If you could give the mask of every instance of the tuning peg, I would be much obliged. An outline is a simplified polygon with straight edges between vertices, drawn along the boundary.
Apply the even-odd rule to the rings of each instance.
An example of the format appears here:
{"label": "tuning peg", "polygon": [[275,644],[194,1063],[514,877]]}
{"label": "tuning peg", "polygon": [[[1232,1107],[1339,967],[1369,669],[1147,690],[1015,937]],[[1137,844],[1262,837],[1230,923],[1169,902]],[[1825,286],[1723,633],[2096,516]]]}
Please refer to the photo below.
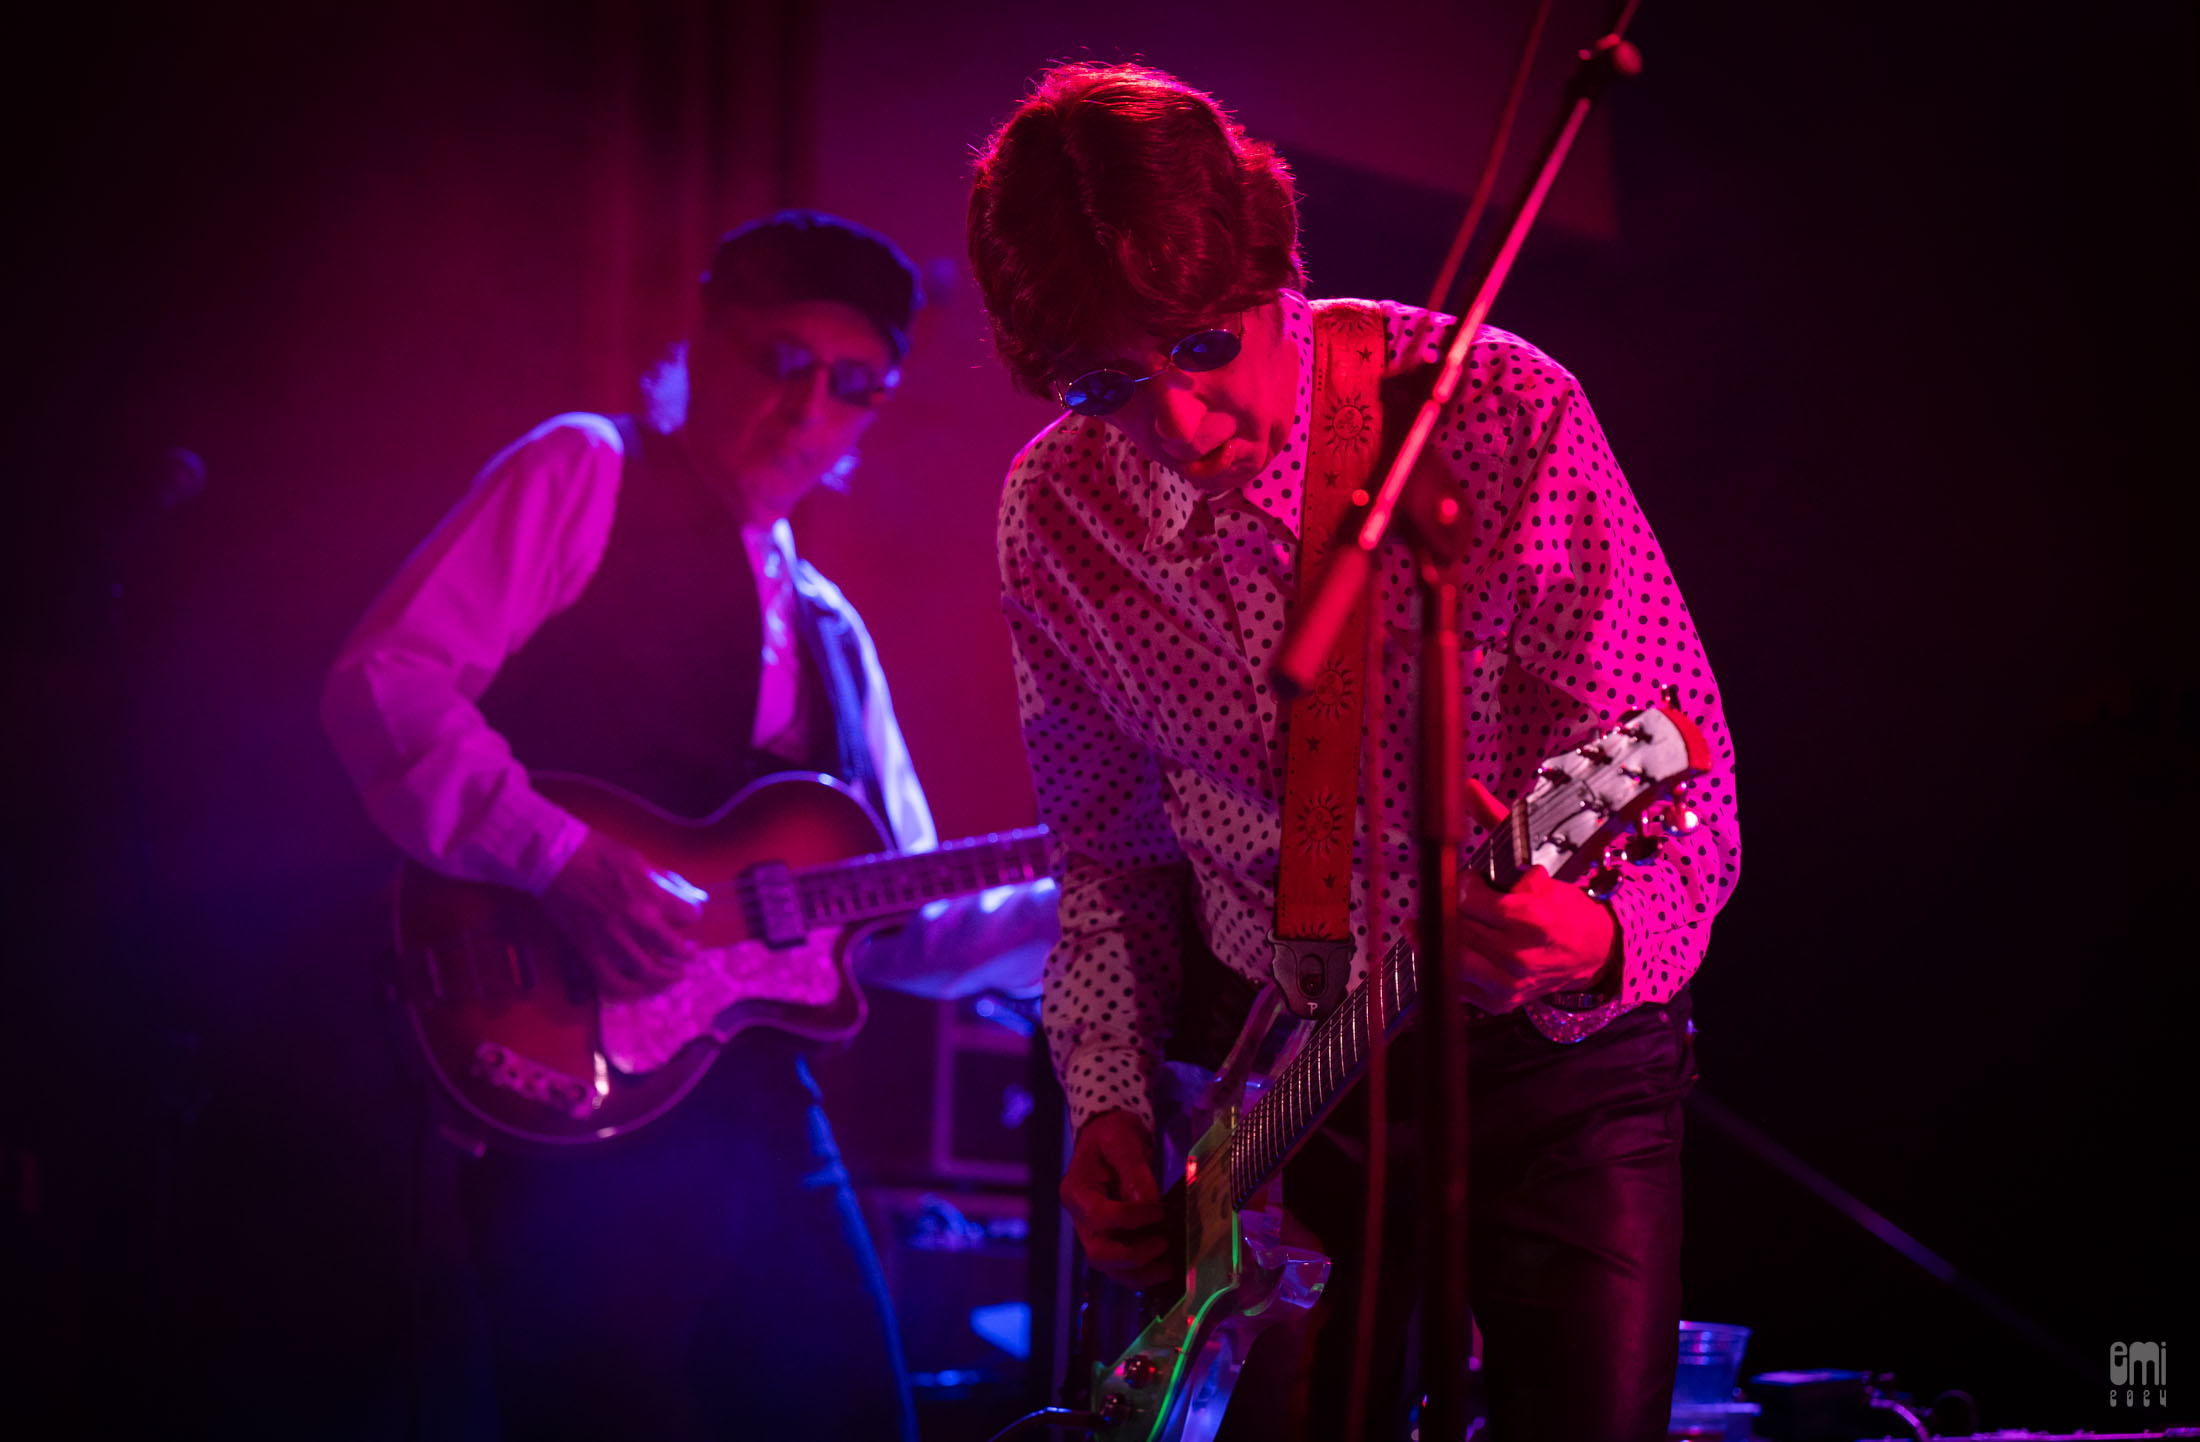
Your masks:
{"label": "tuning peg", "polygon": [[1621,880],[1620,873],[1610,868],[1601,868],[1589,877],[1584,888],[1588,896],[1593,900],[1601,902],[1610,898],[1619,887]]}
{"label": "tuning peg", "polygon": [[1630,839],[1622,846],[1622,857],[1627,863],[1640,866],[1653,864],[1663,843],[1663,837],[1656,835],[1642,835]]}
{"label": "tuning peg", "polygon": [[1668,800],[1652,807],[1642,814],[1632,829],[1644,835],[1659,836],[1684,835],[1694,831],[1701,821],[1693,810]]}

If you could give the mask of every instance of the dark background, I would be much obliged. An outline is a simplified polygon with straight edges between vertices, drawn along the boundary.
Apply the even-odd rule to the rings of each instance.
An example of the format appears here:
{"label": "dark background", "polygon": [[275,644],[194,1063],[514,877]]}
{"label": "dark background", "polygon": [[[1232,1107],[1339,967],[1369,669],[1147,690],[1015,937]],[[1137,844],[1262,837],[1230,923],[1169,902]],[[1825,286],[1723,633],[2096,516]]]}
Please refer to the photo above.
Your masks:
{"label": "dark background", "polygon": [[[631,377],[673,337],[709,235],[782,202],[824,204],[896,234],[935,278],[910,382],[872,438],[854,496],[820,498],[798,520],[806,544],[870,617],[945,835],[1029,820],[990,556],[992,502],[1007,459],[1047,412],[1010,395],[959,267],[966,152],[1049,57],[1139,55],[1213,89],[1299,166],[1314,290],[1420,298],[1472,179],[1529,4],[1026,7],[690,4],[219,6],[43,17],[15,31],[6,113],[6,737],[16,773],[3,869],[10,1043],[0,1061],[0,1297],[12,1328],[5,1407],[79,1436],[135,1415],[226,1434],[402,1436],[413,1387],[463,1396],[448,1356],[411,1366],[418,1102],[392,1048],[374,972],[388,859],[317,732],[319,680],[347,626],[491,452],[550,412],[631,405]],[[1921,1398],[1962,1385],[2000,1426],[2191,1422],[2200,1411],[2105,1411],[2107,1346],[2151,1337],[2186,1358],[2196,1337],[2188,821],[2191,809],[2196,26],[2190,6],[1688,6],[1651,0],[1634,30],[1649,66],[1596,123],[1497,315],[1579,373],[1674,563],[1723,680],[1740,755],[1747,863],[1696,993],[1705,1089],[2055,1334],[2096,1370],[2079,1380],[1700,1122],[1691,1133],[1687,1313],[1755,1327],[1749,1367],[1887,1367]],[[1560,4],[1515,149],[1533,141],[1597,5]],[[205,458],[204,494],[162,505],[173,446]]]}

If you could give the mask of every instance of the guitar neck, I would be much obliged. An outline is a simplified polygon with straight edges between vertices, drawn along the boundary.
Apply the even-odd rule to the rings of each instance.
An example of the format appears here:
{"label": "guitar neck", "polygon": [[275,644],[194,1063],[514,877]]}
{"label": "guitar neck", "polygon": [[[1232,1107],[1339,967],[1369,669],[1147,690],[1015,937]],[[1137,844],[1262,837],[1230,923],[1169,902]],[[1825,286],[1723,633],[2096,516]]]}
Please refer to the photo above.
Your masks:
{"label": "guitar neck", "polygon": [[[1316,1024],[1294,1059],[1271,1077],[1263,1095],[1244,1116],[1230,1141],[1234,1204],[1242,1207],[1277,1171],[1365,1069],[1373,1033],[1369,988],[1364,984],[1352,991],[1337,1010]],[[1384,961],[1382,1034],[1391,1035],[1403,1024],[1418,999],[1417,965],[1413,949],[1402,940],[1392,947]]]}
{"label": "guitar neck", "polygon": [[[1371,992],[1363,981],[1335,1012],[1318,1022],[1297,1055],[1270,1079],[1263,1096],[1247,1111],[1230,1143],[1234,1204],[1240,1206],[1269,1181],[1365,1069],[1371,1046]],[[1517,810],[1524,824],[1499,828],[1474,852],[1467,865],[1479,874],[1509,888],[1527,869],[1535,813],[1523,806]],[[1383,1036],[1396,1033],[1418,1002],[1417,954],[1405,940],[1392,945],[1383,962]]]}
{"label": "guitar neck", "polygon": [[937,900],[1035,880],[1049,874],[1045,828],[1030,828],[966,839],[923,852],[877,854],[799,871],[793,876],[805,921],[809,929],[842,926],[908,912]]}

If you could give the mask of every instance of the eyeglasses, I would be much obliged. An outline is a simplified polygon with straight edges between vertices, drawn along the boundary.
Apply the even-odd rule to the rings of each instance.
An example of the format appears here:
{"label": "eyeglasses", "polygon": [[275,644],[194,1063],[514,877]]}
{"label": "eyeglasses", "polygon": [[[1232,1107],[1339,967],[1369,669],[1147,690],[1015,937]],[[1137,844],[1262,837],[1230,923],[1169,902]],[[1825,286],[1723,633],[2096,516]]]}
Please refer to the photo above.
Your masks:
{"label": "eyeglasses", "polygon": [[866,362],[851,357],[824,361],[808,348],[793,340],[777,339],[771,342],[760,362],[762,371],[773,380],[782,382],[806,374],[821,365],[827,369],[827,388],[834,397],[849,404],[865,407],[875,406],[900,383],[901,374],[898,368],[889,368],[882,373]]}
{"label": "eyeglasses", "polygon": [[1088,416],[1104,416],[1117,411],[1130,401],[1137,385],[1154,378],[1172,366],[1189,374],[1215,371],[1233,361],[1241,352],[1241,339],[1229,329],[1214,328],[1190,334],[1171,347],[1162,366],[1147,375],[1132,376],[1115,369],[1095,369],[1061,386],[1058,393],[1061,404],[1071,411]]}

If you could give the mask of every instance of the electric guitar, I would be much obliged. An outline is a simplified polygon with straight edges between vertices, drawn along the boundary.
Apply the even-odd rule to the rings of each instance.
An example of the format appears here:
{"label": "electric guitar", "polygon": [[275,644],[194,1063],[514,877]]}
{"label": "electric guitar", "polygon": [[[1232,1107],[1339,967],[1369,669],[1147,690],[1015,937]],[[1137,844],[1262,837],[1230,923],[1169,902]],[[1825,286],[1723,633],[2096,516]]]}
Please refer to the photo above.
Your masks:
{"label": "electric guitar", "polygon": [[[1184,1163],[1185,1285],[1181,1299],[1147,1326],[1113,1365],[1095,1364],[1091,1408],[1109,1421],[1112,1442],[1206,1442],[1215,1435],[1250,1347],[1265,1328],[1313,1305],[1329,1277],[1328,1258],[1282,1241],[1279,1175],[1284,1164],[1362,1074],[1376,1020],[1365,987],[1355,988],[1335,1011],[1315,1023],[1290,1017],[1271,983],[1261,990],[1236,1044],[1200,1100],[1212,1119]],[[1588,880],[1591,896],[1611,895],[1624,864],[1650,862],[1664,834],[1694,829],[1695,815],[1669,799],[1710,766],[1709,745],[1668,691],[1664,705],[1625,716],[1619,726],[1576,750],[1545,761],[1531,791],[1468,863],[1496,887],[1506,890],[1537,864],[1561,881]],[[1398,1031],[1418,1000],[1418,974],[1413,949],[1401,940],[1384,956],[1382,1035]],[[1525,1008],[1540,1030],[1558,1040],[1573,1039],[1577,1023],[1566,1007],[1538,1000]]]}
{"label": "electric guitar", "polygon": [[574,776],[535,776],[537,789],[581,820],[638,850],[667,873],[665,884],[704,892],[696,954],[673,985],[637,998],[598,997],[584,959],[529,895],[509,888],[452,880],[409,861],[400,872],[395,909],[397,991],[429,1071],[463,1112],[510,1140],[553,1146],[590,1144],[633,1131],[669,1111],[700,1081],[725,1043],[750,1026],[767,1026],[820,1042],[853,1037],[867,1014],[848,956],[867,925],[911,912],[930,902],[1048,875],[1045,827],[972,838],[925,852],[895,853],[886,828],[851,788],[817,773],[781,773],[753,782],[709,818],[695,821],[672,816],[614,787]]}

